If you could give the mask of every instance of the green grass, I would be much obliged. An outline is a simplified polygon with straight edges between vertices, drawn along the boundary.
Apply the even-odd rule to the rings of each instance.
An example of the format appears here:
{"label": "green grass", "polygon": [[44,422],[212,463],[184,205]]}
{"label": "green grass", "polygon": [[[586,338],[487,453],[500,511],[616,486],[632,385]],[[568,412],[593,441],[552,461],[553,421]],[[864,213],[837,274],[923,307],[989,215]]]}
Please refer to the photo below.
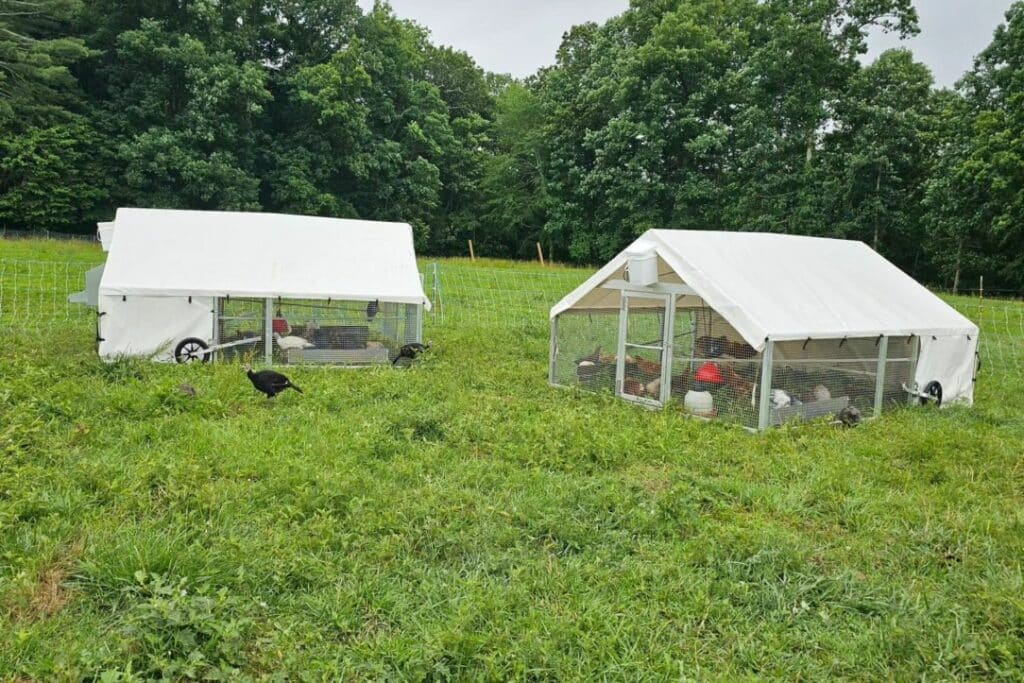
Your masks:
{"label": "green grass", "polygon": [[[141,363],[102,364],[94,356],[89,329],[7,334],[0,355],[0,679],[130,680],[213,676],[284,680],[395,679],[650,679],[1021,679],[1024,675],[1024,466],[1024,377],[992,368],[982,375],[975,409],[905,410],[850,431],[814,424],[753,436],[739,429],[687,420],[676,411],[650,412],[607,397],[547,387],[548,326],[543,310],[534,323],[492,316],[427,327],[435,347],[422,363],[407,371],[295,369],[289,374],[307,393],[282,395],[273,406],[255,394],[237,366],[172,367]],[[177,391],[183,381],[199,390],[194,400]]]}
{"label": "green grass", "polygon": [[83,240],[22,240],[0,240],[0,258],[44,260],[75,261],[85,261],[91,264],[102,262],[103,256],[98,242]]}

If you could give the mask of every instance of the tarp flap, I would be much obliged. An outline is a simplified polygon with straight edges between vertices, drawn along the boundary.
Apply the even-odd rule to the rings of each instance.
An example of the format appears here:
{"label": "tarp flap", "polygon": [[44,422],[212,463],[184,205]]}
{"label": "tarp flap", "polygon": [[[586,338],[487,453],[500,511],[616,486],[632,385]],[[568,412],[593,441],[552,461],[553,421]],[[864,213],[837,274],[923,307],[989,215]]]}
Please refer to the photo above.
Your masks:
{"label": "tarp flap", "polygon": [[412,229],[406,224],[269,214],[132,209],[119,209],[114,224],[117,238],[113,239],[99,293],[109,296],[189,296],[356,300],[430,305],[422,286],[415,256]]}

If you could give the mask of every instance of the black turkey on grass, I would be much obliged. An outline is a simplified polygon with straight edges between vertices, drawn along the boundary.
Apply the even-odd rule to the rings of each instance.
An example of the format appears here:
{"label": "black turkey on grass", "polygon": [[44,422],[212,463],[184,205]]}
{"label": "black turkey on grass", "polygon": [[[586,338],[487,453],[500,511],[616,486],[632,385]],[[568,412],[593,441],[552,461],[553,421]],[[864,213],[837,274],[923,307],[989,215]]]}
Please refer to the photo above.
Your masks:
{"label": "black turkey on grass", "polygon": [[298,386],[294,385],[288,377],[275,371],[269,370],[262,370],[254,373],[251,365],[245,364],[244,370],[255,388],[266,395],[268,399],[272,399],[277,395],[288,389],[292,389],[300,393],[304,393]]}

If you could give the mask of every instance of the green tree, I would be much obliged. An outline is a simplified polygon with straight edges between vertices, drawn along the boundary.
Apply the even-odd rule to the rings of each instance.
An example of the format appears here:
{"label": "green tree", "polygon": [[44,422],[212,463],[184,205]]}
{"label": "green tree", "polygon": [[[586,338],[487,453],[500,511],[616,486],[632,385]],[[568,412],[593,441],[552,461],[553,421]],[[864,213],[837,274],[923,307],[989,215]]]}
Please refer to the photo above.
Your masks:
{"label": "green tree", "polygon": [[836,229],[822,224],[819,197],[823,172],[816,158],[838,106],[860,68],[858,58],[866,49],[866,32],[873,25],[910,34],[917,26],[910,0],[639,0],[623,15],[600,26],[579,26],[566,36],[556,66],[540,75],[540,91],[547,117],[549,152],[548,185],[551,197],[546,230],[568,246],[572,259],[588,261],[604,260],[641,232],[652,227],[768,230],[822,234]]}
{"label": "green tree", "polygon": [[105,50],[88,82],[98,84],[92,94],[100,100],[99,126],[110,139],[114,154],[116,198],[122,203],[156,207],[208,209],[259,209],[259,180],[257,164],[261,142],[260,119],[270,98],[265,67],[256,60],[248,60],[233,49],[233,29],[226,29],[222,9],[211,3],[187,3],[154,18],[142,6],[134,17],[123,4],[100,1],[91,10],[101,14],[93,40],[102,49],[98,36],[112,37],[102,11],[109,8],[113,23],[131,27],[117,33]]}
{"label": "green tree", "polygon": [[925,228],[922,223],[922,199],[930,170],[935,119],[932,75],[926,66],[914,61],[911,52],[904,50],[893,50],[884,53],[871,65],[858,71],[851,79],[843,98],[837,102],[833,128],[822,144],[822,167],[828,192],[822,193],[825,215],[831,216],[837,235],[864,241],[909,271],[919,260]]}
{"label": "green tree", "polygon": [[70,67],[91,55],[82,41],[71,35],[71,22],[80,6],[73,0],[0,0],[0,226],[16,229],[74,230],[83,228],[94,216],[94,208],[105,199],[103,190],[94,183],[99,171],[96,160],[99,140],[85,116],[81,93]]}
{"label": "green tree", "polygon": [[[481,253],[528,257],[532,254],[534,243],[545,239],[544,228],[547,218],[547,143],[544,132],[544,115],[538,95],[529,86],[513,81],[498,95],[493,130],[495,153],[488,158],[485,172],[481,182],[483,198],[483,227],[472,235]],[[548,252],[552,259],[556,257],[549,241]]]}

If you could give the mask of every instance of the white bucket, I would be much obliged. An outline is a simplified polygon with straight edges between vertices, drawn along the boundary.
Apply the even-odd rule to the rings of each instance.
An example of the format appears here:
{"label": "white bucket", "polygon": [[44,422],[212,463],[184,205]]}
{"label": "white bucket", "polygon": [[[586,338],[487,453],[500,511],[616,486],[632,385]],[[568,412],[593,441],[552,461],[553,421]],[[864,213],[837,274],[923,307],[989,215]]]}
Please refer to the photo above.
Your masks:
{"label": "white bucket", "polygon": [[709,392],[688,391],[684,400],[684,405],[687,410],[695,415],[706,417],[712,416],[714,411],[714,400],[712,394]]}
{"label": "white bucket", "polygon": [[626,268],[628,281],[631,285],[645,287],[658,283],[658,259],[656,249],[649,247],[627,252],[627,264]]}

